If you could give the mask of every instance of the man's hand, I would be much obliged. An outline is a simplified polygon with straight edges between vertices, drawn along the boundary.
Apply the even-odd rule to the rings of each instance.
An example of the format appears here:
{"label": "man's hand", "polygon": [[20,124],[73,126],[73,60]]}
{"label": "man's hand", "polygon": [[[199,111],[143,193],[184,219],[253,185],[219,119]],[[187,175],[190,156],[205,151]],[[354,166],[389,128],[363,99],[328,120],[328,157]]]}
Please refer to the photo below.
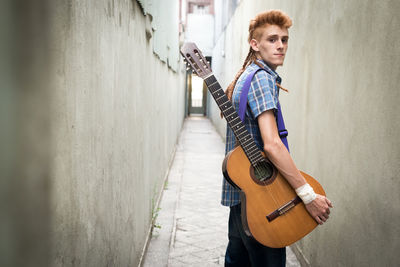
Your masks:
{"label": "man's hand", "polygon": [[310,214],[317,222],[317,223],[321,225],[322,225],[324,221],[325,223],[329,217],[330,212],[330,208],[333,208],[332,202],[324,196],[322,195],[317,194],[317,198],[305,206],[307,210]]}

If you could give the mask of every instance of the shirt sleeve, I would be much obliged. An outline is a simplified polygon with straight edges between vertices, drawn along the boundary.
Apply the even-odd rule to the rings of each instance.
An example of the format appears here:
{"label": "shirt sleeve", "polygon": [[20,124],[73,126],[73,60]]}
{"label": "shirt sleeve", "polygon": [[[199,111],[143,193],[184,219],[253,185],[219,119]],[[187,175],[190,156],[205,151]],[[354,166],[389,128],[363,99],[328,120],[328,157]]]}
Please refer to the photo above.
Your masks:
{"label": "shirt sleeve", "polygon": [[276,85],[272,77],[265,71],[258,71],[254,76],[252,80],[248,95],[248,103],[250,107],[250,110],[255,119],[263,112],[272,109],[277,109],[277,107],[274,96],[273,92]]}

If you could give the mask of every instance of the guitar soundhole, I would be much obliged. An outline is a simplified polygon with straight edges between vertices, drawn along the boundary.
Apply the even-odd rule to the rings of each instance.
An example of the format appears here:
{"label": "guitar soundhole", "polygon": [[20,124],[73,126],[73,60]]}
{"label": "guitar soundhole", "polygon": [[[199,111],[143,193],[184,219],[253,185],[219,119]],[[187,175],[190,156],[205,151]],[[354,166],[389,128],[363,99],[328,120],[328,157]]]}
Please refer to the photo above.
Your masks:
{"label": "guitar soundhole", "polygon": [[250,172],[252,177],[257,183],[262,184],[268,184],[272,182],[274,177],[275,177],[274,172],[274,168],[272,164],[270,162],[266,161],[263,161],[256,163],[256,165],[251,167],[251,171]]}

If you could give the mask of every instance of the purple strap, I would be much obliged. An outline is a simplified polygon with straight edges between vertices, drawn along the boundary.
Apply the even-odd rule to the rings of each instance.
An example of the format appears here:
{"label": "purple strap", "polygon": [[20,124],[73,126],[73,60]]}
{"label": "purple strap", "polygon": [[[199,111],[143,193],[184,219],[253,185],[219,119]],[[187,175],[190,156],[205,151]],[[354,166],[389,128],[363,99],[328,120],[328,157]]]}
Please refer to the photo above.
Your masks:
{"label": "purple strap", "polygon": [[278,100],[277,106],[278,110],[276,116],[278,131],[280,137],[283,143],[286,147],[289,152],[290,152],[288,142],[287,140],[288,132],[285,126],[283,118],[281,108],[280,103]]}
{"label": "purple strap", "polygon": [[[247,106],[247,101],[248,93],[251,83],[252,80],[254,76],[257,71],[261,70],[263,69],[259,67],[254,70],[247,76],[243,86],[242,91],[240,96],[239,107],[239,115],[240,119],[244,122],[246,108]],[[286,130],[281,110],[281,106],[278,100],[277,106],[277,110],[276,117],[278,132],[281,139],[283,143],[290,152],[287,139],[288,131]]]}

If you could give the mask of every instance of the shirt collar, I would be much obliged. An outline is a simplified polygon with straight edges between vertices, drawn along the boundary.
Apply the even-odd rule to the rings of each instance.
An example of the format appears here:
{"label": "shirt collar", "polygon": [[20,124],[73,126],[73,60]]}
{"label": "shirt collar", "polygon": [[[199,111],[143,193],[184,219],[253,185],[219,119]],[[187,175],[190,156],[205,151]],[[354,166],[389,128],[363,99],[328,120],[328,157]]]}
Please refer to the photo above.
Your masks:
{"label": "shirt collar", "polygon": [[281,77],[273,70],[261,59],[257,59],[257,62],[261,64],[266,71],[271,75],[273,76],[274,80],[275,80],[279,83],[281,83]]}

